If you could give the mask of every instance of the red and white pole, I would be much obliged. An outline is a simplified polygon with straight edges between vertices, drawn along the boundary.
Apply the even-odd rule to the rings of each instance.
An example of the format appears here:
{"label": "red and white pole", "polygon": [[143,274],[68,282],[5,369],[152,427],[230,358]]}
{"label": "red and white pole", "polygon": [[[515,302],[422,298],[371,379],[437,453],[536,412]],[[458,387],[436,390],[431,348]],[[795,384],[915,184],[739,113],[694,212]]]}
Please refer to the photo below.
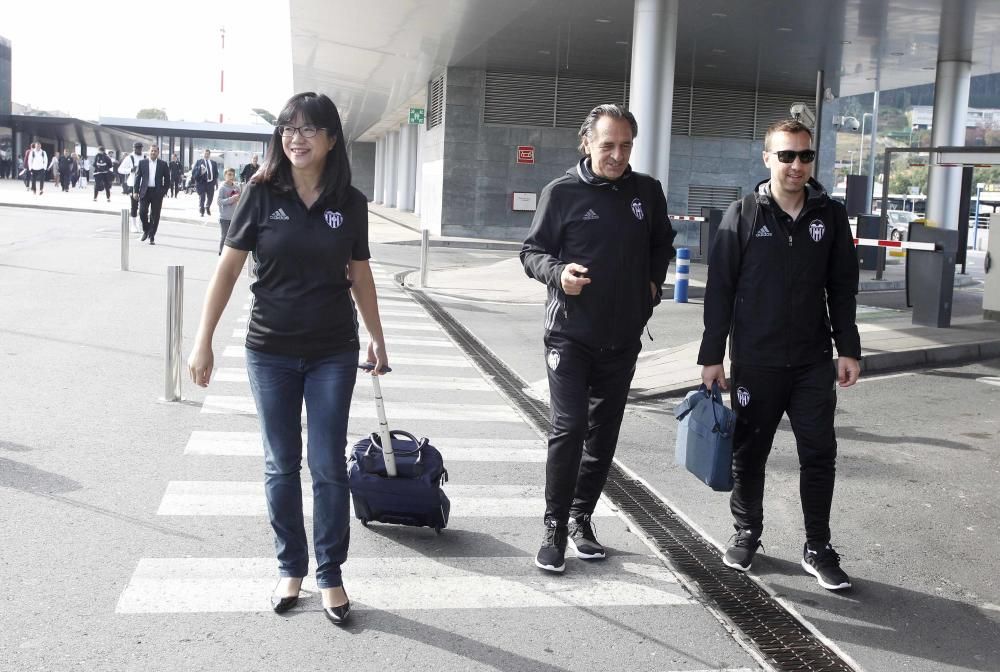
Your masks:
{"label": "red and white pole", "polygon": [[223,26],[220,30],[221,43],[220,86],[220,103],[219,124],[223,123],[223,114],[221,110],[224,99],[224,64],[225,34],[225,30]]}

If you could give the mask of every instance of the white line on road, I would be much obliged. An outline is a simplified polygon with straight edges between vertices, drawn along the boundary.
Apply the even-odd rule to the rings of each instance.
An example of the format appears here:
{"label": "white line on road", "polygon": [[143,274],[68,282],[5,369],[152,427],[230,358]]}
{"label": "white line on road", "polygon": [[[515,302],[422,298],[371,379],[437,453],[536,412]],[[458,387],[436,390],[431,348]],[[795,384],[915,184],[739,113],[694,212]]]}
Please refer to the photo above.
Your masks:
{"label": "white line on road", "polygon": [[[267,508],[263,483],[258,481],[169,481],[156,515],[171,516],[267,516]],[[443,488],[451,501],[451,517],[537,518],[545,509],[544,488],[539,486],[483,485],[448,485]],[[313,508],[312,495],[309,487],[303,487],[303,511],[306,516],[311,516]],[[593,515],[597,517],[610,517],[616,515],[602,499],[598,504]]]}
{"label": "white line on road", "polygon": [[[415,366],[455,367],[464,368],[474,368],[472,362],[463,356],[456,356],[440,355],[427,357],[403,355],[394,356],[390,353],[390,365],[403,364]],[[228,345],[224,349],[221,357],[245,359],[245,347],[241,345]],[[391,342],[391,337],[386,340]]]}
{"label": "white line on road", "polygon": [[[572,571],[554,579],[537,573],[529,556],[494,558],[427,558],[419,557],[379,558],[350,558],[343,567],[355,608],[384,610],[503,609],[559,607],[683,606],[696,604],[677,583],[676,579],[667,569],[645,557],[610,558],[599,564],[588,564],[571,557]],[[273,558],[141,558],[117,605],[116,613],[173,613],[270,611],[268,598],[275,582],[275,562]],[[302,585],[305,604],[317,611],[320,607],[315,580],[307,576]]]}
{"label": "white line on road", "polygon": [[[474,439],[447,437],[432,437],[431,444],[441,451],[446,463],[467,461],[478,462],[545,463],[547,453],[545,442],[531,439]],[[197,455],[259,457],[263,455],[262,440],[259,432],[215,431],[196,430],[191,433],[183,454]],[[349,441],[348,453],[354,443]],[[303,435],[303,446],[308,443]]]}
{"label": "white line on road", "polygon": [[[392,404],[391,417],[394,422],[398,420],[445,420],[457,423],[466,422],[523,422],[522,418],[509,406],[500,404],[454,404],[432,403],[397,403]],[[249,415],[257,415],[255,403],[251,396],[220,395],[206,395],[201,412],[206,414]],[[372,419],[377,417],[374,405],[367,400],[363,403],[359,401],[351,406],[350,419]],[[303,405],[303,418],[306,410]]]}
{"label": "white line on road", "polygon": [[[410,376],[401,372],[380,378],[380,386],[385,389],[429,389],[463,391],[489,391],[493,389],[484,379],[477,377],[458,377],[450,376],[436,377]],[[248,375],[245,367],[220,367],[215,370],[212,378],[213,382],[227,382],[248,383]],[[364,384],[367,388],[372,387],[365,382],[360,374],[356,388]]]}

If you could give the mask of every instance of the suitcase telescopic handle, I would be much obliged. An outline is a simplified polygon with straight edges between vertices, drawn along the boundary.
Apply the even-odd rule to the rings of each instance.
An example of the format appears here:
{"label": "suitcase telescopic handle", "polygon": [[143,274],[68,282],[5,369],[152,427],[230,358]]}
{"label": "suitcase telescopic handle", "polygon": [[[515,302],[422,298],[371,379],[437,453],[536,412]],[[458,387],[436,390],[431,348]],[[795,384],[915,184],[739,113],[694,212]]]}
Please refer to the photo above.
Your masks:
{"label": "suitcase telescopic handle", "polygon": [[[381,445],[387,477],[397,477],[397,469],[391,441],[391,433],[387,422],[382,394],[378,375],[371,376],[379,426],[378,433],[381,439]],[[373,364],[366,362],[358,365],[359,369],[370,371],[375,368]],[[387,373],[392,370],[387,367],[382,370],[382,373]]]}

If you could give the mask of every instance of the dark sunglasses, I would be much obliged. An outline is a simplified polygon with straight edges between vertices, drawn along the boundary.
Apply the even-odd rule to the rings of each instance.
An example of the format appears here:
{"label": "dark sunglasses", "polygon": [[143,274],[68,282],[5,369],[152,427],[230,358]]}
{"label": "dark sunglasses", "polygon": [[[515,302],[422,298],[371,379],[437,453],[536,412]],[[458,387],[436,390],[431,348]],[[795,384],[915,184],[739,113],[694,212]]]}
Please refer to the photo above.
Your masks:
{"label": "dark sunglasses", "polygon": [[817,151],[810,149],[798,151],[792,150],[782,150],[770,152],[777,156],[779,162],[786,164],[793,163],[797,156],[803,164],[807,164],[812,163],[815,159]]}

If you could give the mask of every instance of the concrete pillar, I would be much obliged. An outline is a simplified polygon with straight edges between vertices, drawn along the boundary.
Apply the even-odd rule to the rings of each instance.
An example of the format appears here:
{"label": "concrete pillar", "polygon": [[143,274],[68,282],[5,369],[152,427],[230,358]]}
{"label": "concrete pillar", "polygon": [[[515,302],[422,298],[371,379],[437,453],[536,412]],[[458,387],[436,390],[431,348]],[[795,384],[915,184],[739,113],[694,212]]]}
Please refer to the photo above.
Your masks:
{"label": "concrete pillar", "polygon": [[397,207],[402,211],[410,212],[414,211],[415,197],[417,149],[417,128],[415,124],[403,123],[400,128],[397,162],[398,169],[397,184]]}
{"label": "concrete pillar", "polygon": [[383,192],[383,204],[388,207],[396,207],[397,201],[398,150],[399,140],[399,131],[391,131],[386,134],[386,153]]}
{"label": "concrete pillar", "polygon": [[385,158],[386,148],[386,139],[384,136],[376,139],[375,171],[374,186],[374,194],[373,201],[378,204],[383,203],[384,199]]}
{"label": "concrete pillar", "polygon": [[418,124],[416,128],[417,141],[416,158],[415,192],[414,201],[414,214],[419,216],[421,212],[421,198],[423,175],[423,136],[425,132],[425,128],[423,124]]}
{"label": "concrete pillar", "polygon": [[[878,124],[879,98],[879,91],[877,87],[873,95],[873,109],[871,126],[870,147],[868,162],[868,179],[866,193],[867,198],[865,208],[865,213],[873,213],[872,206],[874,191],[874,184],[877,176],[876,167],[877,140]],[[887,189],[888,186],[883,175],[883,190]],[[876,85],[881,85],[877,80]]]}
{"label": "concrete pillar", "polygon": [[638,171],[648,173],[661,181],[665,192],[668,187],[673,93],[677,38],[678,10],[679,0],[635,0],[632,47],[632,64],[630,78],[630,108],[637,120],[639,132],[631,158],[631,166]]}
{"label": "concrete pillar", "polygon": [[[956,0],[942,4],[931,140],[932,146],[964,146],[971,73],[975,10],[975,0]],[[932,167],[928,171],[927,221],[941,228],[957,230],[960,199],[962,171],[961,167]]]}

